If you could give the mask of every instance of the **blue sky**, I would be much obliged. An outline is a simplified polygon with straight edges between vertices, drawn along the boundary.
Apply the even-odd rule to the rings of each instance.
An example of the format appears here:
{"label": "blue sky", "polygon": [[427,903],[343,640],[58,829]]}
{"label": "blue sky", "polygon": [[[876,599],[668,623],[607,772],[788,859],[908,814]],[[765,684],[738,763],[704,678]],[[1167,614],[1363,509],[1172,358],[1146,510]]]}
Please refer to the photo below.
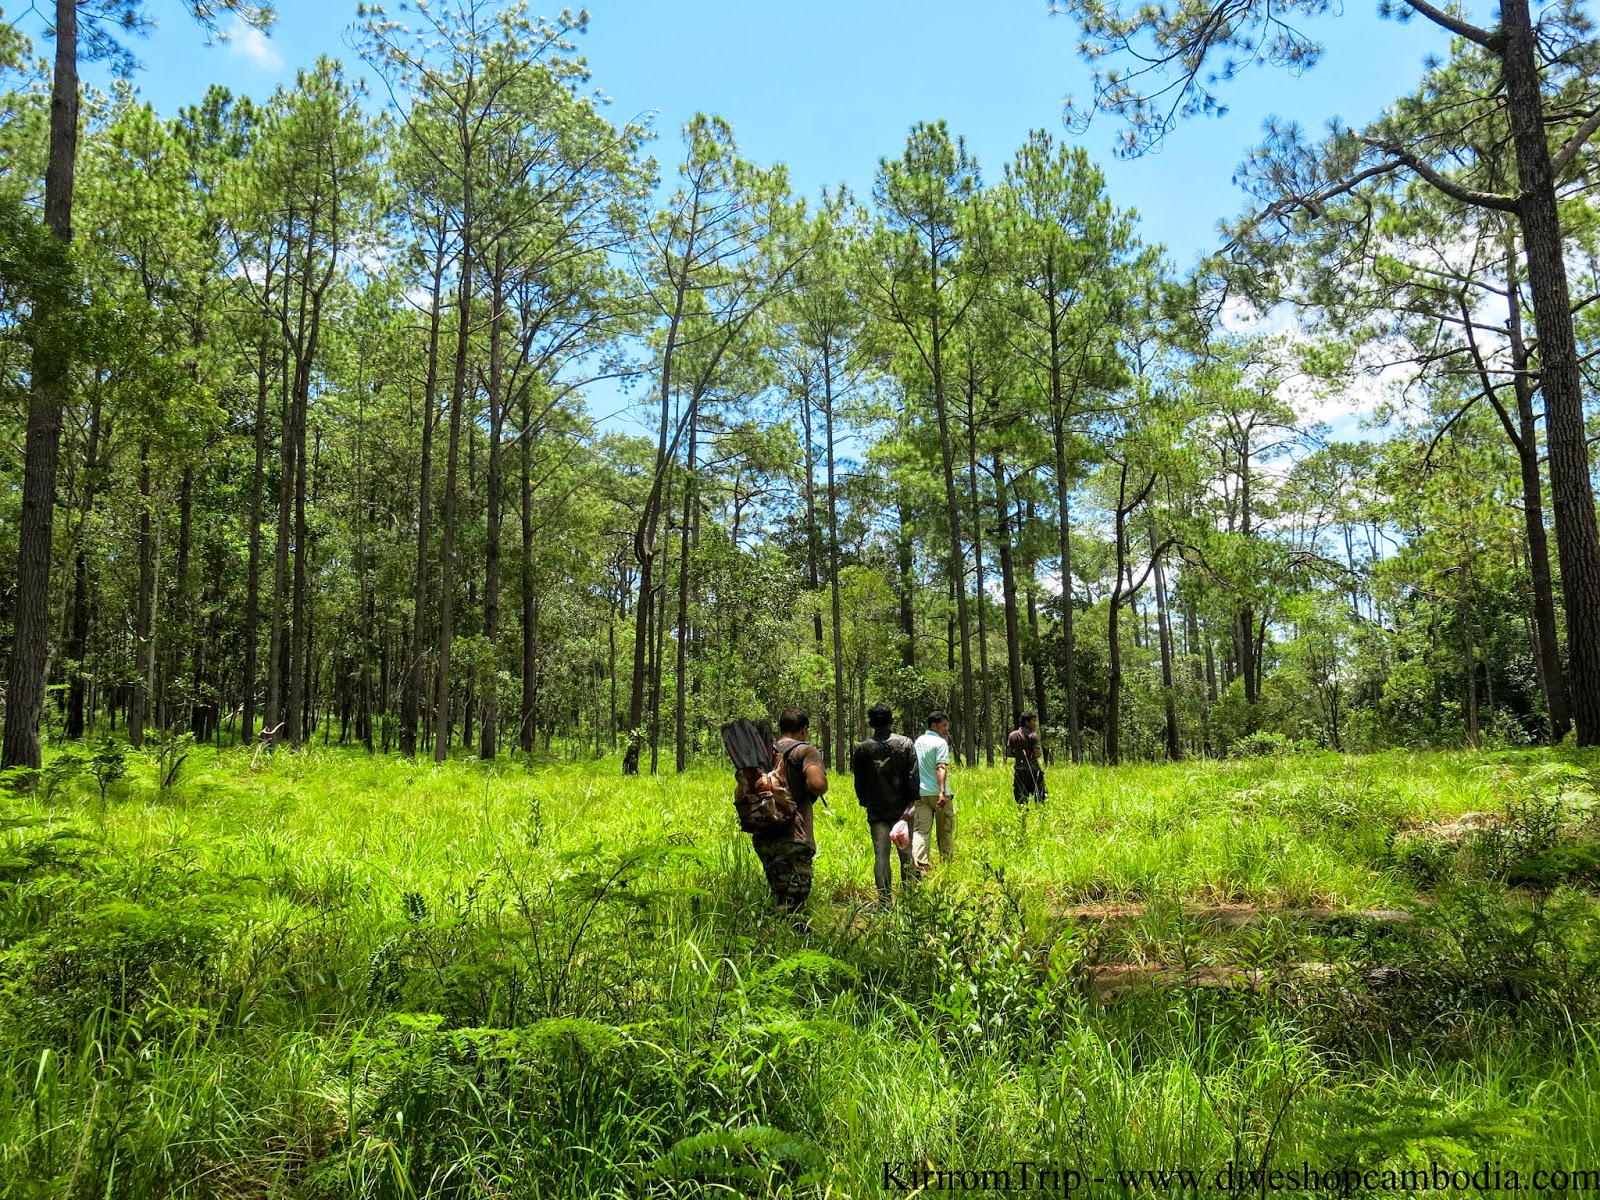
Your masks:
{"label": "blue sky", "polygon": [[[897,154],[913,121],[944,118],[978,156],[987,178],[995,178],[1030,129],[1044,127],[1062,136],[1061,105],[1066,94],[1086,95],[1088,74],[1075,52],[1075,29],[1068,18],[1047,15],[1045,0],[814,0],[785,4],[744,0],[597,0],[581,48],[618,119],[653,111],[661,135],[654,152],[670,170],[678,127],[697,110],[720,113],[731,121],[748,158],[789,163],[795,189],[813,194],[824,185],[844,183],[868,195],[879,157]],[[1227,89],[1230,111],[1224,118],[1190,120],[1159,153],[1126,163],[1111,158],[1113,123],[1101,117],[1082,140],[1106,171],[1116,203],[1141,211],[1146,240],[1165,242],[1181,265],[1215,243],[1215,223],[1240,208],[1241,197],[1229,177],[1270,113],[1316,126],[1331,114],[1358,123],[1416,82],[1426,52],[1444,50],[1446,41],[1424,20],[1405,25],[1376,18],[1374,0],[1354,0],[1345,16],[1313,23],[1329,50],[1321,65],[1298,79],[1274,69],[1256,69]],[[135,83],[164,115],[198,99],[212,81],[261,99],[323,52],[358,65],[345,33],[355,19],[354,0],[277,0],[278,20],[268,38],[244,29],[229,45],[209,47],[176,0],[154,0],[148,7],[158,26],[134,47],[146,65]],[[22,27],[37,38],[40,29],[26,17]]]}

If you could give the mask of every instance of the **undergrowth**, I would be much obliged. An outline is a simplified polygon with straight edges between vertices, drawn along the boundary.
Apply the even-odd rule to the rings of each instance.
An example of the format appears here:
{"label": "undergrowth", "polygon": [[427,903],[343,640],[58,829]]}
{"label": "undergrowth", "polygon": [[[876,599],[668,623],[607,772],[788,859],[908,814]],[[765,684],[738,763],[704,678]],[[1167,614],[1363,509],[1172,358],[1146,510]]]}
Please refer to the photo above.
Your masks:
{"label": "undergrowth", "polygon": [[[1591,760],[1571,754],[1264,756],[1223,763],[1058,771],[1049,812],[1017,812],[1003,771],[963,773],[957,861],[886,912],[876,909],[865,824],[844,783],[818,818],[820,857],[808,928],[769,915],[761,872],[732,818],[726,773],[706,766],[679,778],[619,780],[614,763],[536,768],[422,764],[319,751],[267,762],[185,746],[127,758],[100,746],[101,771],[80,755],[0,802],[0,1197],[871,1196],[894,1191],[885,1163],[992,1169],[1028,1159],[1113,1178],[1115,1170],[1311,1162],[1329,1168],[1505,1160],[1591,1163],[1600,1129],[1600,956]],[[1147,972],[1156,985],[1107,990],[1115,972]]]}

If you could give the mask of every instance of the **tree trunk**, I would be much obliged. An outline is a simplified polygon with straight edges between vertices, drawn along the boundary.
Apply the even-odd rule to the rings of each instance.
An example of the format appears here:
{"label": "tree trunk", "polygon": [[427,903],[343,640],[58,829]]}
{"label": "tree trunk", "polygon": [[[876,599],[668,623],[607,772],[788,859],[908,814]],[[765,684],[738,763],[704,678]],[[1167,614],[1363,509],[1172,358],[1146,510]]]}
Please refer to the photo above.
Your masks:
{"label": "tree trunk", "polygon": [[1578,360],[1552,163],[1544,124],[1535,33],[1526,0],[1504,0],[1501,6],[1502,74],[1517,162],[1521,196],[1518,209],[1539,342],[1540,376],[1544,397],[1553,511],[1567,622],[1572,713],[1580,746],[1600,745],[1600,533],[1597,529],[1583,410],[1582,379]]}
{"label": "tree trunk", "polygon": [[979,651],[979,702],[981,706],[981,736],[986,765],[992,767],[994,746],[992,693],[988,660],[986,584],[984,564],[980,497],[976,451],[977,434],[974,401],[974,382],[969,375],[967,414],[968,486],[970,506],[973,524],[972,533],[975,573],[974,593],[977,610],[977,636]]}
{"label": "tree trunk", "polygon": [[[1025,588],[1029,634],[1029,657],[1032,676],[1033,706],[1038,714],[1040,728],[1048,726],[1048,708],[1041,651],[1042,644],[1038,616],[1037,593],[1037,565],[1030,554],[1026,563],[1026,581]],[[1032,526],[1035,519],[1034,505],[1031,497],[1027,502],[1025,518],[1028,527]]]}
{"label": "tree trunk", "polygon": [[288,699],[284,715],[284,722],[292,747],[299,748],[306,734],[305,722],[308,691],[305,680],[309,665],[308,631],[306,490],[308,466],[306,448],[307,405],[310,383],[310,361],[302,356],[296,365],[290,433],[293,444],[293,568]]}
{"label": "tree trunk", "polygon": [[1057,492],[1062,621],[1062,638],[1064,685],[1069,749],[1073,763],[1082,762],[1082,747],[1077,686],[1070,531],[1070,485],[1066,462],[1064,422],[1058,418],[1054,424],[1055,479]]}
{"label": "tree trunk", "polygon": [[84,664],[88,649],[88,638],[91,622],[89,599],[88,558],[83,529],[91,516],[102,473],[99,457],[102,438],[102,404],[97,388],[91,410],[85,461],[81,521],[74,558],[71,634],[66,656],[72,663],[68,699],[66,736],[73,740],[80,740],[85,734],[85,713],[88,679]]}
{"label": "tree trunk", "polygon": [[970,766],[976,762],[977,732],[974,719],[974,685],[971,656],[970,619],[965,581],[964,554],[961,533],[961,517],[954,476],[955,464],[949,426],[942,361],[942,341],[936,314],[933,320],[932,351],[934,396],[939,438],[949,537],[947,570],[955,600],[956,618],[960,639],[961,687],[961,742],[964,761]]}
{"label": "tree trunk", "polygon": [[840,557],[834,421],[833,366],[831,348],[825,348],[823,358],[824,429],[826,471],[826,499],[828,526],[829,575],[832,628],[833,698],[833,728],[835,770],[842,773],[847,770],[853,739],[847,731],[862,724],[859,718],[853,720],[847,715],[842,646],[842,610],[840,584]]}
{"label": "tree trunk", "polygon": [[916,667],[916,640],[914,606],[914,563],[911,531],[906,520],[905,502],[902,497],[897,504],[896,553],[899,582],[899,602],[902,643],[902,664],[910,670]]}
{"label": "tree trunk", "polygon": [[[505,254],[503,246],[497,246],[495,254],[489,356],[489,438],[486,482],[486,531],[483,600],[483,633],[493,663],[498,661],[498,631],[500,608],[502,511],[502,462],[501,439],[504,419],[503,378],[501,355],[504,298]],[[479,757],[486,762],[496,758],[499,717],[496,672],[492,671],[485,683],[482,700]]]}
{"label": "tree trunk", "polygon": [[[36,322],[45,332],[32,349],[17,562],[13,642],[0,769],[41,767],[39,734],[47,683],[54,503],[62,418],[71,376],[64,346],[49,327],[58,315],[51,306],[35,314]],[[62,244],[70,244],[78,121],[77,0],[56,0],[53,32],[56,43],[45,186],[44,224]]]}
{"label": "tree trunk", "polygon": [[1006,487],[1004,463],[998,449],[991,457],[996,488],[997,528],[998,551],[1001,565],[1003,598],[1007,645],[1008,675],[1011,697],[1011,728],[1019,728],[1024,707],[1021,642],[1010,516],[1010,503]]}
{"label": "tree trunk", "polygon": [[680,536],[675,657],[675,770],[681,775],[687,768],[687,717],[686,706],[687,654],[691,557],[691,533],[696,495],[696,480],[698,441],[698,394],[691,396],[688,418],[689,438],[685,467],[685,479]]}
{"label": "tree trunk", "polygon": [[241,699],[242,720],[240,744],[252,744],[255,739],[255,690],[258,671],[258,653],[260,606],[261,514],[265,464],[268,380],[268,340],[264,331],[257,348],[257,393],[253,435],[252,483],[249,506],[248,557],[245,601],[242,692]]}
{"label": "tree trunk", "polygon": [[[190,661],[193,638],[193,624],[189,617],[189,567],[192,537],[193,486],[193,466],[186,463],[181,475],[179,505],[179,537],[174,585],[175,611],[180,617],[176,642],[171,651],[170,677],[178,695],[176,706],[180,713],[186,706],[191,707],[195,699],[193,673],[184,667]],[[163,720],[164,727],[182,729],[182,722],[175,722],[170,712]]]}
{"label": "tree trunk", "polygon": [[275,529],[273,600],[270,630],[267,690],[263,739],[270,745],[277,745],[283,726],[283,684],[292,507],[295,470],[295,458],[287,354],[280,356],[280,436],[278,501]]}
{"label": "tree trunk", "polygon": [[[532,491],[531,484],[532,429],[531,402],[528,391],[523,389],[520,440],[520,590],[522,637],[522,667],[519,745],[524,754],[531,754],[534,747],[534,725],[537,620],[533,565]],[[610,631],[612,655],[612,711],[615,712],[615,637],[613,624]]]}
{"label": "tree trunk", "polygon": [[463,209],[457,304],[458,324],[449,407],[450,425],[442,510],[441,573],[437,659],[434,761],[443,763],[448,757],[452,712],[450,697],[451,652],[453,643],[454,531],[457,502],[456,495],[460,440],[470,343],[473,264],[472,259],[472,191],[469,179]]}
{"label": "tree trunk", "polygon": [[653,601],[654,608],[652,634],[649,725],[648,734],[650,757],[650,773],[653,777],[659,773],[660,724],[666,617],[667,589],[664,580],[657,588],[657,596]]}
{"label": "tree trunk", "polygon": [[[1167,756],[1173,762],[1181,760],[1183,755],[1175,704],[1172,642],[1169,621],[1163,566],[1157,561],[1154,567],[1154,581],[1162,678]],[[1159,545],[1156,526],[1152,518],[1150,530],[1152,553],[1156,553]]]}
{"label": "tree trunk", "polygon": [[[152,493],[149,460],[149,441],[145,438],[139,442],[139,491],[140,497],[138,583],[135,625],[136,664],[145,657],[152,638],[154,575],[154,555],[151,517]],[[146,704],[146,682],[141,680],[133,683],[127,717],[127,730],[130,743],[136,749],[143,747]]]}
{"label": "tree trunk", "polygon": [[1522,330],[1520,293],[1517,276],[1514,239],[1507,238],[1508,330],[1512,354],[1513,384],[1517,410],[1517,449],[1524,502],[1524,521],[1528,545],[1536,642],[1535,651],[1548,714],[1552,742],[1560,742],[1571,729],[1571,715],[1567,683],[1561,662],[1548,539],[1545,527],[1538,438],[1533,405],[1533,388],[1527,371],[1530,358]]}
{"label": "tree trunk", "polygon": [[417,754],[418,730],[429,688],[424,670],[426,638],[426,616],[429,592],[428,552],[431,515],[431,463],[433,434],[437,408],[438,355],[442,316],[441,307],[443,251],[440,247],[434,266],[432,283],[419,476],[417,546],[413,594],[414,609],[410,652],[402,674],[401,717],[399,735],[400,752],[408,758]]}

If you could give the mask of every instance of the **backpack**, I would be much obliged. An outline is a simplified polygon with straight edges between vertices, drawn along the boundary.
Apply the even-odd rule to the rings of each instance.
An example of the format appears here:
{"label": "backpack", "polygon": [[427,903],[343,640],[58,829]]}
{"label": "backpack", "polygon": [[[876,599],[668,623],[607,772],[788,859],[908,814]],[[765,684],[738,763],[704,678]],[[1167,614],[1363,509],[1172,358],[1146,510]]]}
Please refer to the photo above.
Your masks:
{"label": "backpack", "polygon": [[915,796],[907,796],[908,784],[916,769],[915,754],[911,752],[908,763],[904,746],[898,750],[889,740],[895,734],[888,734],[882,739],[875,737],[857,747],[856,756],[870,747],[865,762],[853,756],[852,764],[859,804],[869,812],[869,819],[875,819],[872,814],[893,812],[896,816],[909,804],[914,802]]}
{"label": "backpack", "polygon": [[742,831],[751,834],[771,832],[791,823],[799,813],[790,778],[791,765],[787,755],[777,752],[766,723],[740,720],[721,726],[724,744],[735,766],[736,778],[734,806]]}

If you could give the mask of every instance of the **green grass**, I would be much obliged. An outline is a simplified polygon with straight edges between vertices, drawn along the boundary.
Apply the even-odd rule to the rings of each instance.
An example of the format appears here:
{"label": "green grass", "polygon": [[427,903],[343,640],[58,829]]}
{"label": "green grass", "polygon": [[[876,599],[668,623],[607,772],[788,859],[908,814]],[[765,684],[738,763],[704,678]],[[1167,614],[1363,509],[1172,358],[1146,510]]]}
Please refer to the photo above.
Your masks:
{"label": "green grass", "polygon": [[[1296,756],[1235,762],[1052,770],[1049,812],[1018,815],[1005,768],[959,773],[957,860],[890,913],[873,908],[870,841],[846,779],[818,818],[817,883],[806,931],[768,914],[759,866],[732,818],[730,773],[707,765],[680,777],[622,780],[615,765],[423,764],[315,749],[259,765],[240,752],[196,751],[168,791],[139,756],[103,808],[87,777],[0,802],[0,1197],[884,1195],[883,1162],[990,1170],[1030,1159],[1113,1179],[1116,1170],[1312,1164],[1328,1169],[1455,1165],[1600,1167],[1599,923],[1589,894],[1534,873],[1540,890],[1507,886],[1519,863],[1561,864],[1590,839],[1590,756],[1552,753]],[[1395,833],[1471,811],[1511,815],[1509,824],[1463,845],[1408,850]],[[1163,964],[1178,983],[1106,996],[1097,981],[1114,964]],[[1180,985],[1186,968],[1251,969],[1250,989]],[[1419,913],[1405,925],[1320,913],[1383,908]],[[1218,921],[1216,905],[1259,907],[1259,920]],[[1087,919],[1084,904],[1127,906],[1116,920]]]}

